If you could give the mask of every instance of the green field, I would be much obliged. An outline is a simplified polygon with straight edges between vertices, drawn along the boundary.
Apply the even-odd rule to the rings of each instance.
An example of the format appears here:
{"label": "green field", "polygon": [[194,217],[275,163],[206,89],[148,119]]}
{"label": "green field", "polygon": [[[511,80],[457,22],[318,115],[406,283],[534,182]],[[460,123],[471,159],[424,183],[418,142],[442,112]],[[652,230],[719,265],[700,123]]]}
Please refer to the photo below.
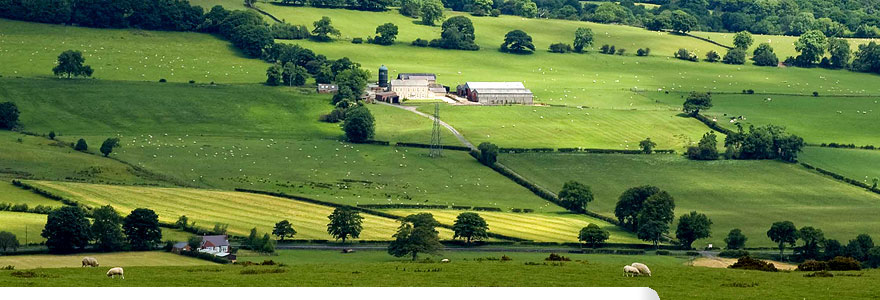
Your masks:
{"label": "green field", "polygon": [[[251,228],[256,228],[261,232],[270,232],[276,223],[282,220],[289,220],[297,231],[296,239],[333,239],[326,232],[327,218],[332,212],[334,208],[294,200],[253,194],[234,192],[176,188],[155,188],[40,181],[29,183],[90,206],[111,205],[123,214],[136,208],[147,207],[157,212],[160,221],[174,223],[180,215],[185,215],[198,226],[210,229],[215,224],[229,224],[229,234],[246,236]],[[366,240],[388,240],[395,233],[399,224],[396,220],[369,215],[364,215],[363,231],[359,239]],[[451,230],[441,230],[441,238],[447,239],[451,238]]]}
{"label": "green field", "polygon": [[[290,260],[292,265],[280,268],[282,273],[274,273],[250,275],[240,273],[246,269],[273,271],[279,267],[265,266],[126,267],[126,280],[107,280],[104,268],[67,268],[34,270],[38,278],[20,278],[11,276],[11,271],[0,271],[0,286],[432,286],[586,286],[649,287],[656,291],[662,299],[688,299],[710,295],[715,299],[801,299],[833,293],[834,299],[863,299],[871,297],[880,291],[875,283],[880,277],[877,270],[854,272],[836,272],[833,278],[804,278],[805,272],[784,272],[776,273],[692,267],[683,264],[682,259],[667,257],[621,256],[566,254],[576,261],[552,265],[543,265],[543,258],[548,254],[514,253],[481,253],[473,255],[448,254],[454,259],[448,264],[407,262],[401,259],[391,262],[385,252],[342,254],[329,250],[323,253],[312,252],[275,256],[269,259]],[[653,277],[626,278],[621,276],[621,266],[634,261],[642,261],[650,264]],[[514,261],[473,261],[479,257],[499,257],[503,254],[510,256]],[[292,264],[296,257],[302,257],[315,263],[305,264]],[[362,260],[330,258],[348,255]],[[349,263],[326,263],[342,259]],[[535,262],[540,265],[525,265],[525,262]],[[749,287],[734,287],[742,284]]]}
{"label": "green field", "polygon": [[228,42],[207,34],[177,32],[147,31],[131,29],[96,29],[68,26],[32,23],[0,19],[0,65],[4,65],[0,73],[3,77],[53,77],[52,70],[60,53],[67,50],[82,50],[86,65],[91,65],[94,70],[94,78],[102,79],[157,82],[161,77],[172,82],[187,82],[192,79],[199,83],[253,83],[265,81],[265,71],[269,64],[259,60],[246,58]]}
{"label": "green field", "polygon": [[[564,213],[520,213],[498,212],[476,212],[487,221],[489,232],[541,242],[567,242],[574,243],[578,242],[578,235],[581,229],[592,223],[597,225],[610,232],[612,236],[605,242],[614,243],[642,243],[633,234],[605,221],[583,215]],[[390,213],[403,216],[424,211],[429,212],[440,222],[446,224],[454,224],[456,217],[463,212],[452,210],[391,210]]]}
{"label": "green field", "polygon": [[[673,149],[679,152],[710,130],[695,119],[680,116],[678,111],[660,110],[655,111],[637,110],[582,109],[570,107],[486,106],[482,107],[446,106],[441,109],[441,118],[453,126],[473,143],[492,142],[500,147],[555,148],[572,147],[618,149],[639,149],[638,142],[648,137],[657,144],[657,149]],[[433,108],[425,105],[422,112],[427,112]]]}
{"label": "green field", "polygon": [[[398,258],[390,255],[385,251],[377,250],[370,250],[356,251],[352,253],[341,253],[329,250],[279,250],[271,255],[260,254],[241,249],[237,254],[238,261],[249,261],[258,263],[268,260],[289,265],[330,264],[349,264],[361,262],[383,263],[400,262],[405,262],[409,257]],[[512,251],[508,252],[447,250],[434,254],[420,254],[418,259],[427,259],[435,262],[441,259],[446,258],[457,264],[467,261],[498,259],[504,254],[513,259],[510,264],[520,265],[527,261],[538,262],[544,260],[550,254],[543,252],[526,252]],[[626,264],[626,261],[636,261],[651,265],[661,265],[665,267],[684,265],[689,263],[690,257],[666,256],[649,254],[636,256],[624,255],[592,255],[576,253],[559,253],[574,260],[581,260],[590,263],[603,263]],[[492,262],[483,261],[487,264]]]}
{"label": "green field", "polygon": [[[880,145],[880,135],[876,134],[880,129],[880,97],[827,97],[766,95],[716,94],[712,96],[713,107],[709,110],[702,112],[706,116],[717,119],[720,125],[735,130],[735,124],[729,122],[730,118],[741,116],[747,118],[742,122],[747,130],[749,124],[762,125],[770,124],[785,126],[789,132],[802,136],[807,143],[817,144],[834,142],[838,143],[862,145]],[[646,92],[644,96],[668,105],[680,107],[688,95],[681,93],[666,93]],[[830,82],[825,85],[816,87],[820,89],[820,94],[839,94],[835,89],[826,92],[825,88],[833,88],[834,84]]]}
{"label": "green field", "polygon": [[0,256],[0,266],[13,265],[16,270],[23,269],[50,268],[82,268],[82,258],[87,256],[97,258],[100,267],[96,268],[86,268],[90,273],[101,274],[106,273],[106,270],[113,267],[122,267],[126,269],[126,275],[128,275],[127,267],[142,266],[193,266],[214,265],[216,264],[205,260],[197,259],[165,252],[150,251],[148,252],[93,253],[84,253],[65,255],[28,255]]}
{"label": "green field", "polygon": [[46,198],[30,191],[24,190],[11,184],[11,182],[0,182],[0,203],[21,204],[26,204],[31,208],[39,205],[53,207],[60,207],[64,205],[61,202]]}
{"label": "green field", "polygon": [[46,240],[40,235],[46,223],[46,215],[29,213],[18,212],[0,211],[0,230],[10,232],[16,235],[22,245],[43,242]]}
{"label": "green field", "polygon": [[[759,44],[764,43],[770,44],[777,56],[780,62],[784,60],[789,56],[797,56],[798,54],[794,46],[794,42],[798,40],[798,36],[762,35],[760,34],[753,34],[754,43],[746,52],[749,59]],[[709,32],[690,32],[692,35],[706,38],[728,46],[733,47],[733,41],[735,33]],[[872,40],[868,39],[847,38],[850,44],[850,49],[854,51],[858,49],[858,45],[862,44],[866,44]],[[718,52],[723,56],[725,52]],[[699,58],[704,58],[704,55]]]}
{"label": "green field", "polygon": [[620,194],[628,188],[643,185],[654,185],[669,192],[676,200],[676,216],[695,210],[708,215],[713,222],[711,238],[698,241],[693,245],[699,249],[709,243],[724,245],[723,240],[730,228],[740,228],[748,238],[747,247],[774,246],[766,236],[766,231],[774,221],[791,220],[797,226],[813,226],[824,231],[827,238],[849,240],[861,233],[876,233],[880,219],[872,217],[880,213],[880,196],[810,171],[796,164],[788,164],[776,161],[691,161],[677,155],[606,155],[584,154],[517,154],[500,156],[499,161],[534,182],[552,190],[559,190],[565,181],[576,180],[592,187],[595,199],[587,208],[613,218],[615,205]]}
{"label": "green field", "polygon": [[874,150],[848,149],[841,149],[818,147],[806,147],[803,153],[799,156],[799,160],[817,167],[834,172],[853,179],[858,180],[870,185],[873,179],[880,177],[880,151]]}

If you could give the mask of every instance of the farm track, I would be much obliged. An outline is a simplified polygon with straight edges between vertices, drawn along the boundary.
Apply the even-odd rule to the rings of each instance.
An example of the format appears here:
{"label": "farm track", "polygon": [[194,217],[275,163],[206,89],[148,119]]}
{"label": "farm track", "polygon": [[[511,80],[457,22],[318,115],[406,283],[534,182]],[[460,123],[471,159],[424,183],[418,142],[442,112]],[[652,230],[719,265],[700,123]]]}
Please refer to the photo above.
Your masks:
{"label": "farm track", "polygon": [[[439,123],[446,128],[464,145],[472,150],[476,151],[478,149],[453,127],[447,123],[442,120],[439,120]],[[417,111],[417,107],[411,107],[391,104],[383,102],[377,102],[377,103],[405,110],[427,118],[433,121],[435,120],[433,116]]]}

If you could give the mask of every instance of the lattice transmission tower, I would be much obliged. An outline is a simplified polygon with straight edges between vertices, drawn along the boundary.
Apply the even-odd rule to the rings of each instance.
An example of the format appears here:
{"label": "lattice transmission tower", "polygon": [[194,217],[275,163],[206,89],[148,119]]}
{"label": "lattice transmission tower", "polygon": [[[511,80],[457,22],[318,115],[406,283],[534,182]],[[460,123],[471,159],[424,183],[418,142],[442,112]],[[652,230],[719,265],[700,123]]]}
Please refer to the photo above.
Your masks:
{"label": "lattice transmission tower", "polygon": [[434,118],[432,134],[429,156],[432,157],[440,157],[442,152],[441,139],[441,128],[439,116],[439,104],[435,104],[435,108],[433,118]]}

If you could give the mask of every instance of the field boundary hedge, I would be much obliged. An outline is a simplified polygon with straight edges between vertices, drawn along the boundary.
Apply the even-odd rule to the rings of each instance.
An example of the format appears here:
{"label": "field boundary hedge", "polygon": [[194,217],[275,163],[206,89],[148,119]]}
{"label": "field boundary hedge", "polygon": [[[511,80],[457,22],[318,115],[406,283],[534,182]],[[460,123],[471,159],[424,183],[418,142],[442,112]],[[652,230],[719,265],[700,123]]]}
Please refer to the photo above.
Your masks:
{"label": "field boundary hedge", "polygon": [[[427,144],[417,143],[397,142],[394,146],[401,147],[424,148],[431,148],[431,145]],[[463,146],[441,145],[441,149],[447,150],[460,151],[470,151],[471,149],[467,147]]]}
{"label": "field boundary hedge", "polygon": [[[538,196],[561,207],[559,198],[556,194],[526,179],[514,171],[500,163],[497,162],[489,167],[504,176],[518,184],[526,188]],[[617,219],[612,218],[587,210],[584,214],[610,223],[618,226],[620,225]],[[475,155],[474,151],[471,155]]]}
{"label": "field boundary hedge", "polygon": [[873,145],[866,145],[858,146],[852,143],[848,144],[831,142],[833,143],[810,144],[806,144],[807,146],[822,147],[828,148],[851,149],[874,150],[880,150],[880,148]]}
{"label": "field boundary hedge", "polygon": [[[288,194],[280,192],[272,192],[248,189],[236,188],[235,191],[247,193],[257,194],[290,199],[326,206],[337,208],[347,208],[368,214],[391,219],[401,221],[403,217],[375,210],[356,206],[345,205],[298,196]],[[492,238],[515,241],[528,241],[528,240],[489,232],[488,235]],[[445,224],[440,224],[438,227],[446,228],[451,230],[453,226]]]}
{"label": "field boundary hedge", "polygon": [[715,121],[714,121],[703,115],[699,114],[696,114],[691,116],[704,124],[711,129],[724,134],[727,135],[734,133],[732,130],[722,127]]}
{"label": "field boundary hedge", "polygon": [[847,183],[867,190],[874,193],[880,194],[880,188],[874,188],[870,185],[866,183],[853,179],[844,176],[831,171],[826,170],[818,167],[813,166],[807,163],[801,162],[800,164],[807,169],[814,170],[822,174],[833,178],[839,181]]}

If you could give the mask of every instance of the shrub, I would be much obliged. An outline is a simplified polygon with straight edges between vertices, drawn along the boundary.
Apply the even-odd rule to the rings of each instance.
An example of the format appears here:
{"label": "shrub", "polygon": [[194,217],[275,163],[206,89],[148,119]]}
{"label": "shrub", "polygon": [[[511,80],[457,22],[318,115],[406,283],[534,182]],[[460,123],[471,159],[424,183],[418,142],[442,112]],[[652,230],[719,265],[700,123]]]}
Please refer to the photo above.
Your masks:
{"label": "shrub", "polygon": [[848,257],[837,256],[827,262],[828,270],[837,271],[842,271],[861,270],[861,264],[856,260],[854,258]]}
{"label": "shrub", "polygon": [[821,261],[812,260],[808,260],[798,265],[797,270],[802,271],[823,271],[828,269],[828,263]]}
{"label": "shrub", "polygon": [[719,253],[720,258],[721,257],[730,258],[739,258],[749,256],[749,252],[745,250],[725,250]]}
{"label": "shrub", "polygon": [[809,274],[805,274],[804,277],[831,277],[835,276],[833,274],[823,270],[823,271],[814,272]]}
{"label": "shrub", "polygon": [[193,84],[197,81],[193,80],[189,80],[190,85],[191,84]]}
{"label": "shrub", "polygon": [[571,45],[563,43],[555,43],[550,45],[549,50],[550,52],[555,53],[563,53],[572,52],[572,48]]}
{"label": "shrub", "polygon": [[501,261],[510,261],[513,259],[509,257],[510,256],[504,255],[501,257]]}
{"label": "shrub", "polygon": [[745,256],[738,259],[737,262],[728,267],[734,269],[751,270],[755,270],[769,272],[776,272],[778,271],[775,266],[771,263]]}
{"label": "shrub", "polygon": [[359,37],[357,37],[352,39],[351,43],[356,44],[361,44],[363,43],[363,39]]}
{"label": "shrub", "polygon": [[616,53],[617,55],[621,55],[621,56],[625,54],[626,49],[622,48],[618,48],[620,49],[617,49]]}
{"label": "shrub", "polygon": [[413,47],[414,46],[423,47],[427,47],[429,44],[430,43],[426,40],[419,38],[418,38],[412,42]]}
{"label": "shrub", "polygon": [[681,48],[676,52],[674,53],[674,57],[679,59],[684,60],[695,62],[699,61],[697,55],[683,48]]}
{"label": "shrub", "polygon": [[815,91],[811,94],[815,97],[818,97],[819,95],[820,94],[816,91]]}
{"label": "shrub", "polygon": [[669,255],[670,252],[667,250],[658,250],[654,253],[657,255]]}
{"label": "shrub", "polygon": [[549,261],[571,261],[571,259],[567,257],[563,256],[560,255],[555,253],[552,253],[544,260]]}
{"label": "shrub", "polygon": [[16,268],[12,265],[7,265],[7,266],[0,268],[0,270],[13,270]]}
{"label": "shrub", "polygon": [[161,83],[164,83],[168,81],[164,78],[163,78],[159,79],[160,84]]}
{"label": "shrub", "polygon": [[636,53],[638,57],[639,56],[648,56],[650,53],[650,48],[643,48],[645,49],[639,48]]}
{"label": "shrub", "polygon": [[700,253],[696,251],[688,251],[687,250],[686,255],[691,256],[700,256]]}
{"label": "shrub", "polygon": [[267,269],[256,269],[252,268],[250,269],[245,269],[240,271],[240,274],[245,275],[270,274],[279,273],[285,273],[286,269],[281,268]]}

